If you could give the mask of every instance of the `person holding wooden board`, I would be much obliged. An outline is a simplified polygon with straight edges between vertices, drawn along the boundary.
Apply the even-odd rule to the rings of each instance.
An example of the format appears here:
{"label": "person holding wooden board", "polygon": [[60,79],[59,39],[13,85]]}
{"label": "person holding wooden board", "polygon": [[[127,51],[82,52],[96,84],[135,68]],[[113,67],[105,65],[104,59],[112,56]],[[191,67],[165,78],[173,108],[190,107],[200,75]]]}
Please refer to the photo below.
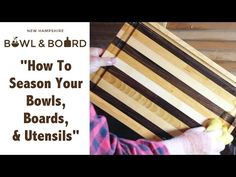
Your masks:
{"label": "person holding wooden board", "polygon": [[[113,134],[109,132],[107,121],[105,117],[97,115],[94,108],[92,104],[90,106],[90,154],[93,155],[167,155],[171,154],[176,155],[181,155],[204,154],[219,155],[221,151],[223,151],[226,145],[221,141],[217,140],[222,134],[222,129],[217,129],[210,131],[206,131],[205,127],[192,128],[186,131],[181,135],[177,137],[167,140],[159,141],[146,140],[146,139],[131,140],[120,138]],[[100,67],[113,65],[117,60],[114,58],[101,57],[104,50],[100,48],[90,48],[90,73],[96,72]]]}

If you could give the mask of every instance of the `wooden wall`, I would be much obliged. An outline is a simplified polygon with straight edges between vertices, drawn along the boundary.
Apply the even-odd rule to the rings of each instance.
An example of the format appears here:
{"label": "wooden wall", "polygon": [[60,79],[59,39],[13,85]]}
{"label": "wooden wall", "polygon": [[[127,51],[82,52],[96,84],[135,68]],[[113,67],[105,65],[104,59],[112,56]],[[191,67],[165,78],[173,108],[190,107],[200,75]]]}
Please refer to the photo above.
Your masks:
{"label": "wooden wall", "polygon": [[116,35],[119,30],[124,23],[122,22],[111,23],[111,22],[96,22],[92,23],[91,22],[90,29],[91,33],[90,34],[90,40],[91,44],[89,44],[93,47],[99,47],[106,48],[112,40]]}
{"label": "wooden wall", "polygon": [[222,22],[221,23],[217,22],[211,23],[207,22],[203,22],[193,23],[187,22],[189,23],[168,23],[167,28],[178,36],[197,49],[222,66],[235,75],[236,75],[236,23]]}

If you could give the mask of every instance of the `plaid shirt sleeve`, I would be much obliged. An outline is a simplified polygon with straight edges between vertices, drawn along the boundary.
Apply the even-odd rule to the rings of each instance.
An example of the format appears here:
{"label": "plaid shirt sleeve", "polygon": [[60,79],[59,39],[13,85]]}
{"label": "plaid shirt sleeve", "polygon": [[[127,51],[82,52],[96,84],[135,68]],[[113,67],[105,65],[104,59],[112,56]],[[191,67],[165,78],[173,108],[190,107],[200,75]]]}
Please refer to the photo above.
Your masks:
{"label": "plaid shirt sleeve", "polygon": [[153,141],[142,139],[136,140],[136,141],[119,138],[115,135],[111,133],[109,133],[109,131],[106,119],[104,116],[98,116],[95,111],[95,110],[91,103],[90,108],[90,154],[93,155],[165,155],[169,154],[169,153],[166,147],[160,142]]}

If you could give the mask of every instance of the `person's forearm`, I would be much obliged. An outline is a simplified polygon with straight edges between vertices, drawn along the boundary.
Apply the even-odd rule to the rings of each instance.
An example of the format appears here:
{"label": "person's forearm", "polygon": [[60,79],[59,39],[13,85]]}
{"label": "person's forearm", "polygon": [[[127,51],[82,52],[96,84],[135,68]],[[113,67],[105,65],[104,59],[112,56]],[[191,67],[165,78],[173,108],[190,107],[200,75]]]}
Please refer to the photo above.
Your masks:
{"label": "person's forearm", "polygon": [[[127,154],[132,155],[168,155],[169,153],[169,152],[165,145],[160,141],[161,142],[147,140],[143,139],[136,140],[136,141],[124,139],[122,138],[118,138],[114,135],[111,135],[111,143],[116,143],[115,148],[115,154],[119,155],[123,155]],[[115,139],[117,140],[114,140]]]}

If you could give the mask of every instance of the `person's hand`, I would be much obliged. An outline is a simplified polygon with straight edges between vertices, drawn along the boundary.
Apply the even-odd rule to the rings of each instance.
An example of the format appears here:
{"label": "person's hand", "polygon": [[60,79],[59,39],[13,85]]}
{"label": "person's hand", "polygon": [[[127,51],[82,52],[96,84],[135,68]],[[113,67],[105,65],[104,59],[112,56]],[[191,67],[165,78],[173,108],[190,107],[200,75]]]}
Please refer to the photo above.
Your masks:
{"label": "person's hand", "polygon": [[166,145],[167,149],[168,149],[170,154],[180,155],[189,154],[189,155],[194,154],[204,154],[215,155],[219,155],[221,151],[223,151],[225,147],[225,144],[217,139],[222,135],[222,130],[220,129],[215,130],[211,131],[205,131],[207,130],[203,127],[199,127],[197,128],[193,128],[188,130],[181,135],[172,139],[163,141],[163,144]]}
{"label": "person's hand", "polygon": [[115,58],[103,57],[101,57],[102,53],[103,55],[104,49],[100,48],[90,48],[90,73],[96,72],[100,67],[105,66],[110,66],[114,64],[115,64],[116,60]]}

